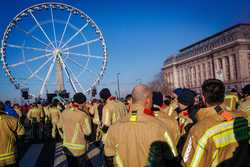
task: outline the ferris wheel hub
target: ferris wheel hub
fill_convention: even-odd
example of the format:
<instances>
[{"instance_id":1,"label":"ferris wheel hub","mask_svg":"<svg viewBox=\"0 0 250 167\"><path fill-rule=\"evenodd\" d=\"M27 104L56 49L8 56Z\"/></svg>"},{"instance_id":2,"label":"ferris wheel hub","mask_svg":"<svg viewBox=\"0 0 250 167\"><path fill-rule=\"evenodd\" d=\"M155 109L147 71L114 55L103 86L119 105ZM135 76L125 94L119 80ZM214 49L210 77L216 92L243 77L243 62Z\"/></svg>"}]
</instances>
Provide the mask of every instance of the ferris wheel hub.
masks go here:
<instances>
[{"instance_id":1,"label":"ferris wheel hub","mask_svg":"<svg viewBox=\"0 0 250 167\"><path fill-rule=\"evenodd\" d=\"M57 57L62 55L62 52L60 48L55 48L53 51L53 55Z\"/></svg>"}]
</instances>

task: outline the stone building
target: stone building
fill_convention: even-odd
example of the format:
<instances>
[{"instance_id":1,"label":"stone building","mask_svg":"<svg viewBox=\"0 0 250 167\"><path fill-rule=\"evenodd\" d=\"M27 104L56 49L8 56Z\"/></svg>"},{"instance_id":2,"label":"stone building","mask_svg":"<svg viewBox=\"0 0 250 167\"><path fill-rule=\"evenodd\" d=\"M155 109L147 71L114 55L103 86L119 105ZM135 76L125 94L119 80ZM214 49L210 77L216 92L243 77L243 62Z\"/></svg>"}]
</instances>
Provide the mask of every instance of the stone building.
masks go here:
<instances>
[{"instance_id":1,"label":"stone building","mask_svg":"<svg viewBox=\"0 0 250 167\"><path fill-rule=\"evenodd\" d=\"M184 87L193 89L199 92L201 87L202 82L206 79L211 78L216 78L222 80L226 85L228 89L234 88L241 89L245 84L250 83L250 24L238 24L236 25L216 34L215 34L204 39L180 50L178 54L169 57L165 60L164 65L162 69L166 81L172 89L179 87Z\"/></svg>"}]
</instances>

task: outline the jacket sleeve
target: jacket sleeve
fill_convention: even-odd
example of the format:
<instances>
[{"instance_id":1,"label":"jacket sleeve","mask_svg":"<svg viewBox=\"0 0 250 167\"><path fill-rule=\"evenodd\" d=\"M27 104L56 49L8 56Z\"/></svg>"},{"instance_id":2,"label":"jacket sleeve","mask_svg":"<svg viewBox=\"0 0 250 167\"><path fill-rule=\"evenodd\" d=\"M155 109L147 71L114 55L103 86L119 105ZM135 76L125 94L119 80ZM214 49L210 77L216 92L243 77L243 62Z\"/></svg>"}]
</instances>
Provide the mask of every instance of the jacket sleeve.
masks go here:
<instances>
[{"instance_id":1,"label":"jacket sleeve","mask_svg":"<svg viewBox=\"0 0 250 167\"><path fill-rule=\"evenodd\" d=\"M112 114L110 110L110 109L106 106L103 107L103 111L102 122L103 126L109 127L111 124L112 118Z\"/></svg>"},{"instance_id":2,"label":"jacket sleeve","mask_svg":"<svg viewBox=\"0 0 250 167\"><path fill-rule=\"evenodd\" d=\"M193 136L191 133L189 133L183 148L182 153L182 165L185 166L190 166L193 156L194 155L197 141Z\"/></svg>"},{"instance_id":3,"label":"jacket sleeve","mask_svg":"<svg viewBox=\"0 0 250 167\"><path fill-rule=\"evenodd\" d=\"M110 127L107 133L107 135L104 141L104 153L106 157L111 157L115 156L116 152L115 146L114 142L115 144L113 133L114 135L114 130L111 126L111 129Z\"/></svg>"},{"instance_id":4,"label":"jacket sleeve","mask_svg":"<svg viewBox=\"0 0 250 167\"><path fill-rule=\"evenodd\" d=\"M86 136L87 136L91 134L91 125L89 117L85 114L85 117L84 115L82 125L84 133Z\"/></svg>"},{"instance_id":5,"label":"jacket sleeve","mask_svg":"<svg viewBox=\"0 0 250 167\"><path fill-rule=\"evenodd\" d=\"M25 134L25 130L22 124L18 121L17 124L17 128L16 132L18 136L23 136Z\"/></svg>"}]
</instances>

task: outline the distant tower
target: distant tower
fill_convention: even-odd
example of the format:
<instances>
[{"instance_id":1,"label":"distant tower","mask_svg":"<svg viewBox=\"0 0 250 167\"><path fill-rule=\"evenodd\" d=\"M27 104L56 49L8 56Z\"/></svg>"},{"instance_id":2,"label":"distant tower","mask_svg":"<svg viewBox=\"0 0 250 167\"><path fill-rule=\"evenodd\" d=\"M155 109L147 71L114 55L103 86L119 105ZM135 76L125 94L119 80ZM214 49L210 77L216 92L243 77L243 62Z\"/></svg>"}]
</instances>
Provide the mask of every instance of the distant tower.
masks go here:
<instances>
[{"instance_id":1,"label":"distant tower","mask_svg":"<svg viewBox=\"0 0 250 167\"><path fill-rule=\"evenodd\" d=\"M60 49L55 49L53 53L54 55L55 57L56 55L56 84L57 92L62 92L64 89L65 91L64 82L62 70L62 62L60 58L60 57L62 54Z\"/></svg>"}]
</instances>

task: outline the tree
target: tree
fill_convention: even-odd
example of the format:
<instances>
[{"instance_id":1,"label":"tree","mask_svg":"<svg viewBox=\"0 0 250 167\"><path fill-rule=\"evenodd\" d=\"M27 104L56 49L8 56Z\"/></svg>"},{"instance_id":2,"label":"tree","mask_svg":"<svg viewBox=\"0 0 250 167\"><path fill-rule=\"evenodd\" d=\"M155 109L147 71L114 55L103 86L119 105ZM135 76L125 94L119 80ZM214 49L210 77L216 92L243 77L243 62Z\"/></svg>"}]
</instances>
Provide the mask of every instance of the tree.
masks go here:
<instances>
[{"instance_id":1,"label":"tree","mask_svg":"<svg viewBox=\"0 0 250 167\"><path fill-rule=\"evenodd\" d=\"M164 74L162 71L156 75L155 76L153 81L152 81L148 84L153 91L158 91L164 94L164 95L171 94L172 90L171 92L170 86L164 78Z\"/></svg>"}]
</instances>

